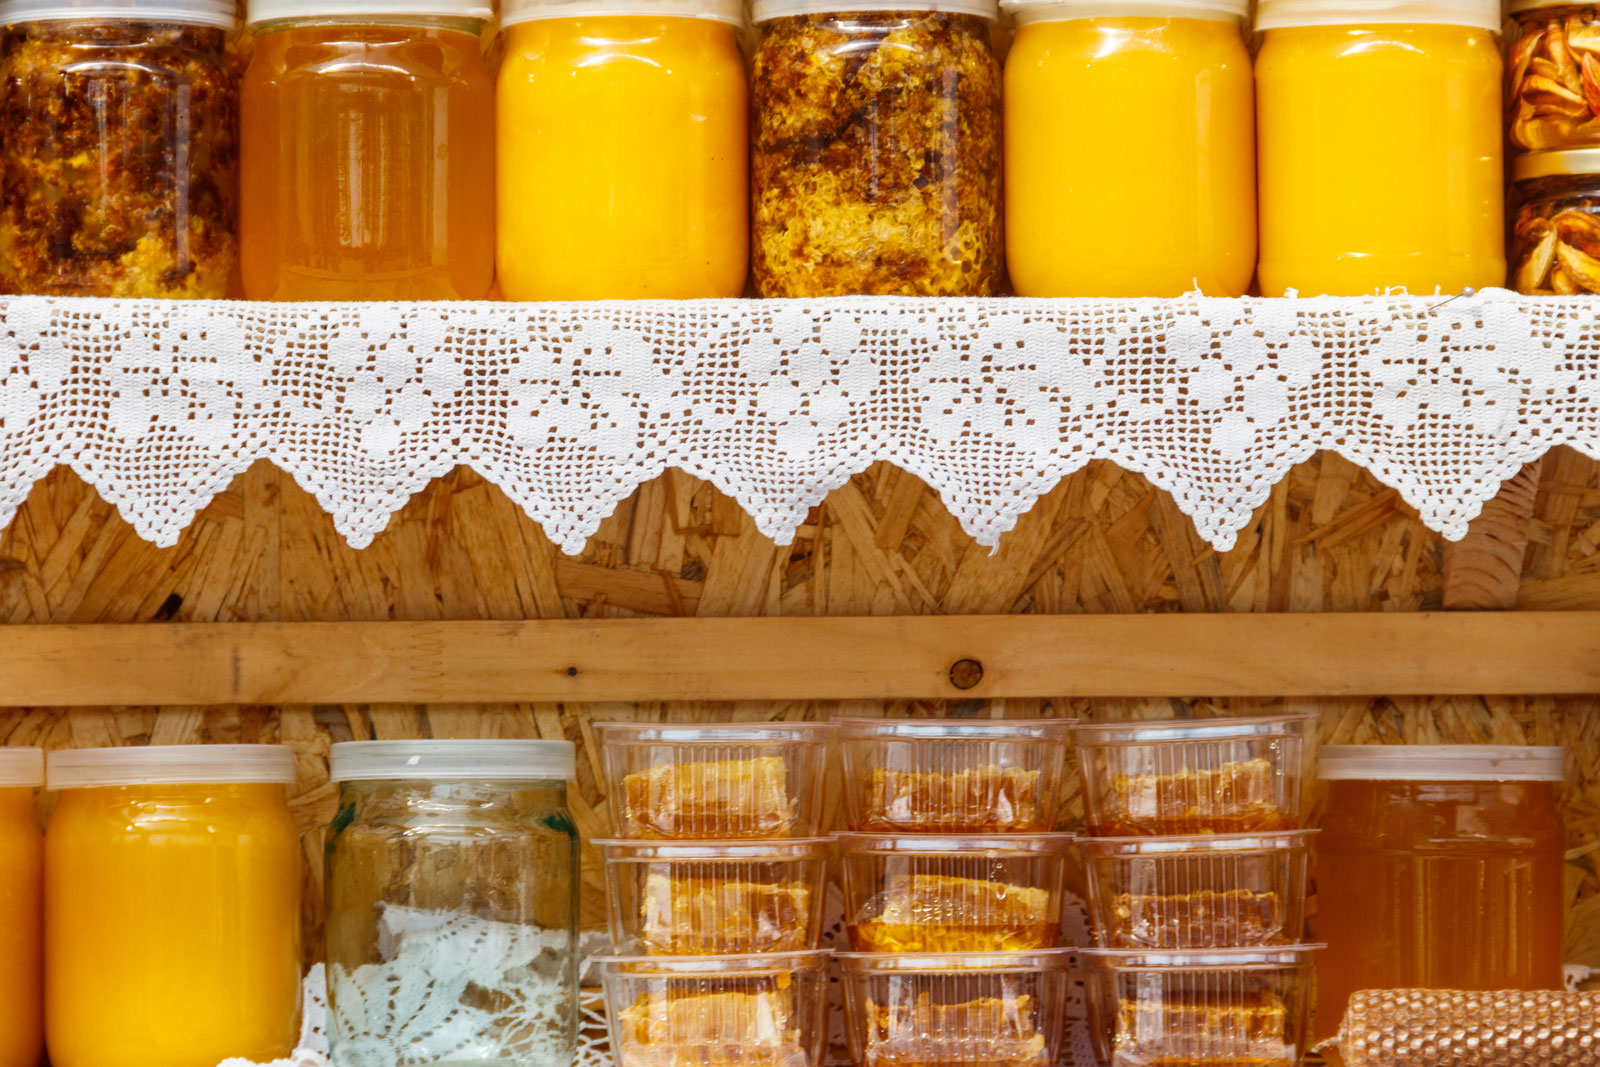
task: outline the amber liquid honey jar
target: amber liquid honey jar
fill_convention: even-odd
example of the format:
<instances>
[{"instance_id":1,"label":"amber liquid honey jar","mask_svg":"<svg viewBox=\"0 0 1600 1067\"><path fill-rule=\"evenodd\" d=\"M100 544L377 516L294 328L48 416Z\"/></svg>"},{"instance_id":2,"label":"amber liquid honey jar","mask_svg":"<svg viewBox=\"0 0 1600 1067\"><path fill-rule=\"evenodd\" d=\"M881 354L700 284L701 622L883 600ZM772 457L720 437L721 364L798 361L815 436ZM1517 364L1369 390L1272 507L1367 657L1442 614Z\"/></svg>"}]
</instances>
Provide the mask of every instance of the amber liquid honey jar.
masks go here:
<instances>
[{"instance_id":1,"label":"amber liquid honey jar","mask_svg":"<svg viewBox=\"0 0 1600 1067\"><path fill-rule=\"evenodd\" d=\"M1564 760L1561 748L1505 746L1330 746L1322 748L1320 777L1329 785L1320 841L1314 934L1329 945L1319 962L1318 1039L1335 1036L1352 994L1363 989L1401 988L1558 990L1562 982L1565 837L1558 799Z\"/></svg>"},{"instance_id":2,"label":"amber liquid honey jar","mask_svg":"<svg viewBox=\"0 0 1600 1067\"><path fill-rule=\"evenodd\" d=\"M39 748L0 748L0 1067L38 1067L43 1046L42 981L43 846L35 805L35 793L44 780L44 756Z\"/></svg>"}]
</instances>

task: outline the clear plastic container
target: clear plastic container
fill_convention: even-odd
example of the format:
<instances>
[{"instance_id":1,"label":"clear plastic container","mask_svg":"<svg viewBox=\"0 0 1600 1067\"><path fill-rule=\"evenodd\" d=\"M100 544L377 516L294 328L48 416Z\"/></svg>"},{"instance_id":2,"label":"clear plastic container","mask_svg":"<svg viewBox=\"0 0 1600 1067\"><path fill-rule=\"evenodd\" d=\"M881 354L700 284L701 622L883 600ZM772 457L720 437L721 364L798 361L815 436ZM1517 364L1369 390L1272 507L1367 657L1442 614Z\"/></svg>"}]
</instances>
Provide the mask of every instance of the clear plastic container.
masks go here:
<instances>
[{"instance_id":1,"label":"clear plastic container","mask_svg":"<svg viewBox=\"0 0 1600 1067\"><path fill-rule=\"evenodd\" d=\"M1256 199L1254 82L1243 30L1250 0L1001 0L1018 25L1005 65L1005 162L1007 255L1015 292L1026 297L1175 297L1197 290L1211 296L1241 296L1248 290L1256 265Z\"/></svg>"},{"instance_id":2,"label":"clear plastic container","mask_svg":"<svg viewBox=\"0 0 1600 1067\"><path fill-rule=\"evenodd\" d=\"M499 276L507 298L516 300L738 297L743 293L748 271L748 83L738 41L744 16L740 0L504 0L506 43L498 93Z\"/></svg>"},{"instance_id":3,"label":"clear plastic container","mask_svg":"<svg viewBox=\"0 0 1600 1067\"><path fill-rule=\"evenodd\" d=\"M44 754L40 748L0 747L0 1067L38 1067L43 1050L43 962L42 955L43 895L43 844L36 807L36 791L44 782Z\"/></svg>"},{"instance_id":4,"label":"clear plastic container","mask_svg":"<svg viewBox=\"0 0 1600 1067\"><path fill-rule=\"evenodd\" d=\"M1529 295L1572 295L1600 292L1600 148L1563 151L1528 152L1513 160L1514 191L1511 198L1516 207L1510 244L1511 264L1510 288Z\"/></svg>"},{"instance_id":5,"label":"clear plastic container","mask_svg":"<svg viewBox=\"0 0 1600 1067\"><path fill-rule=\"evenodd\" d=\"M1600 146L1600 6L1548 0L1513 0L1509 5L1506 70L1507 135L1511 144L1522 149L1545 150Z\"/></svg>"},{"instance_id":6,"label":"clear plastic container","mask_svg":"<svg viewBox=\"0 0 1600 1067\"><path fill-rule=\"evenodd\" d=\"M249 13L255 48L241 91L241 245L244 294L257 300L437 300L486 298L493 286L495 225L494 83L481 55L480 36L493 7L482 0L321 0L252 0Z\"/></svg>"},{"instance_id":7,"label":"clear plastic container","mask_svg":"<svg viewBox=\"0 0 1600 1067\"><path fill-rule=\"evenodd\" d=\"M578 838L566 804L566 782L574 775L574 746L569 742L494 739L350 742L331 746L330 774L339 785L339 808L327 845L327 958L330 1051L337 1064L535 1065L572 1063L576 1055L579 1007L577 971Z\"/></svg>"},{"instance_id":8,"label":"clear plastic container","mask_svg":"<svg viewBox=\"0 0 1600 1067\"><path fill-rule=\"evenodd\" d=\"M1319 771L1329 791L1319 849L1317 906L1312 930L1329 948L1319 962L1318 1038L1334 1036L1352 994L1359 990L1393 988L1530 990L1562 988L1566 846L1560 792L1564 776L1564 750L1546 746L1324 746Z\"/></svg>"},{"instance_id":9,"label":"clear plastic container","mask_svg":"<svg viewBox=\"0 0 1600 1067\"><path fill-rule=\"evenodd\" d=\"M852 1058L857 1067L1049 1067L1060 1063L1070 980L1068 968L1073 949L1057 949L1015 953L885 954L838 953L842 981L846 1032Z\"/></svg>"},{"instance_id":10,"label":"clear plastic container","mask_svg":"<svg viewBox=\"0 0 1600 1067\"><path fill-rule=\"evenodd\" d=\"M1304 742L1312 718L1303 714L1267 717L1080 724L1072 731L1082 769L1089 834L1110 837L1276 831L1297 828L1301 809Z\"/></svg>"},{"instance_id":11,"label":"clear plastic container","mask_svg":"<svg viewBox=\"0 0 1600 1067\"><path fill-rule=\"evenodd\" d=\"M1363 295L1400 287L1417 296L1505 284L1503 156L1499 0L1259 0L1255 25L1262 40L1255 61L1260 215L1259 287L1263 295Z\"/></svg>"},{"instance_id":12,"label":"clear plastic container","mask_svg":"<svg viewBox=\"0 0 1600 1067\"><path fill-rule=\"evenodd\" d=\"M856 0L756 0L751 13L760 37L751 64L752 259L756 291L762 297L811 297L852 295L987 296L999 292L1004 279L1001 149L1001 68L990 41L996 0L920 0L871 8Z\"/></svg>"},{"instance_id":13,"label":"clear plastic container","mask_svg":"<svg viewBox=\"0 0 1600 1067\"><path fill-rule=\"evenodd\" d=\"M821 935L829 849L828 837L760 841L703 842L624 840L596 840L604 857L611 936L619 951L666 955L729 954L816 949Z\"/></svg>"},{"instance_id":14,"label":"clear plastic container","mask_svg":"<svg viewBox=\"0 0 1600 1067\"><path fill-rule=\"evenodd\" d=\"M212 1067L234 1056L264 1063L289 1056L299 1036L302 851L298 829L288 807L287 788L296 777L293 753L279 745L182 745L52 751L47 760L47 788L60 793L45 844L46 1040L52 1067Z\"/></svg>"},{"instance_id":15,"label":"clear plastic container","mask_svg":"<svg viewBox=\"0 0 1600 1067\"><path fill-rule=\"evenodd\" d=\"M620 837L695 839L805 837L821 826L830 726L822 723L728 723L712 725L676 725L656 723L604 723L593 727L602 748L614 828Z\"/></svg>"},{"instance_id":16,"label":"clear plastic container","mask_svg":"<svg viewBox=\"0 0 1600 1067\"><path fill-rule=\"evenodd\" d=\"M1179 837L1085 838L1077 842L1087 868L1090 909L1098 941L1103 947L1127 949L1191 949L1296 944L1303 939L1309 853L1316 830L1258 834L1220 834Z\"/></svg>"},{"instance_id":17,"label":"clear plastic container","mask_svg":"<svg viewBox=\"0 0 1600 1067\"><path fill-rule=\"evenodd\" d=\"M235 0L3 0L0 8L0 126L6 133L0 170L0 293L60 296L223 298L231 295L237 271L238 171L238 78L224 47L236 20Z\"/></svg>"},{"instance_id":18,"label":"clear plastic container","mask_svg":"<svg viewBox=\"0 0 1600 1067\"><path fill-rule=\"evenodd\" d=\"M827 1047L827 1011L828 951L728 956L657 957L604 957L597 959L605 992L612 1051L617 1067L820 1067Z\"/></svg>"},{"instance_id":19,"label":"clear plastic container","mask_svg":"<svg viewBox=\"0 0 1600 1067\"><path fill-rule=\"evenodd\" d=\"M1007 835L888 835L850 833L837 835L841 861L846 924L852 949L861 952L975 952L1020 951L1052 948L1060 945L1065 864L1073 839L1071 834Z\"/></svg>"},{"instance_id":20,"label":"clear plastic container","mask_svg":"<svg viewBox=\"0 0 1600 1067\"><path fill-rule=\"evenodd\" d=\"M1083 949L1092 1032L1100 1059L1111 1067L1298 1067L1308 1049L1306 1036L1314 957L1323 945L1302 945L1273 948L1166 952Z\"/></svg>"},{"instance_id":21,"label":"clear plastic container","mask_svg":"<svg viewBox=\"0 0 1600 1067\"><path fill-rule=\"evenodd\" d=\"M852 829L871 832L932 833L1048 832L1056 829L1066 794L1071 720L838 719L834 721L841 750L846 804Z\"/></svg>"}]
</instances>

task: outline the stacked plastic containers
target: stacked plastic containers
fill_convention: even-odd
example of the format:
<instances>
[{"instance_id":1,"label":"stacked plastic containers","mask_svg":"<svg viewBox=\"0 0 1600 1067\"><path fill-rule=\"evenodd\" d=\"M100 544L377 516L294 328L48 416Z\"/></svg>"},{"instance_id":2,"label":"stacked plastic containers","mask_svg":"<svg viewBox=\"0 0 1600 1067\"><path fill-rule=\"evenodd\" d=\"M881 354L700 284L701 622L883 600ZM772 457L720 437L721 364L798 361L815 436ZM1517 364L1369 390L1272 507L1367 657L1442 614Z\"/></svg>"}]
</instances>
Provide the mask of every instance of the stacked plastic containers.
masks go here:
<instances>
[{"instance_id":1,"label":"stacked plastic containers","mask_svg":"<svg viewBox=\"0 0 1600 1067\"><path fill-rule=\"evenodd\" d=\"M1085 783L1088 836L1079 841L1088 876L1091 915L1099 948L1086 951L1089 1004L1098 1053L1112 1067L1141 1067L1153 1063L1297 1067L1305 1051L1313 953L1319 946L1302 944L1310 837L1300 824L1306 715L1079 726L1073 731Z\"/></svg>"},{"instance_id":2,"label":"stacked plastic containers","mask_svg":"<svg viewBox=\"0 0 1600 1067\"><path fill-rule=\"evenodd\" d=\"M616 839L596 841L604 856L610 931L616 954L599 960L614 1053L619 1067L820 1066L827 1045L826 992L829 953L819 950L830 838L819 836L830 727L815 723L685 725L616 723L595 726L602 749Z\"/></svg>"},{"instance_id":3,"label":"stacked plastic containers","mask_svg":"<svg viewBox=\"0 0 1600 1067\"><path fill-rule=\"evenodd\" d=\"M849 1047L858 1067L922 1064L1047 1067L1060 1061L1071 949L1062 946L1063 884L1073 836L1055 832L1066 790L1070 720L867 720L837 720L850 832L838 835L847 931L852 951L838 954Z\"/></svg>"}]
</instances>

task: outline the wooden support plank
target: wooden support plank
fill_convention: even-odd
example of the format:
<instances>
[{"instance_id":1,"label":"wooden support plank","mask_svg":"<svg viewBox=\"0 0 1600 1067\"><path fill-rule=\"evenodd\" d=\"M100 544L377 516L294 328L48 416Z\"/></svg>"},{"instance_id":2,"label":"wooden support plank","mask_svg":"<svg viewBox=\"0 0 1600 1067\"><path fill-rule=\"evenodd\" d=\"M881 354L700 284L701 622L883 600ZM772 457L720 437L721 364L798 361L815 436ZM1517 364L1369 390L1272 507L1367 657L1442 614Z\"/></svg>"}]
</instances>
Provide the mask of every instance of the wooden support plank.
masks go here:
<instances>
[{"instance_id":1,"label":"wooden support plank","mask_svg":"<svg viewBox=\"0 0 1600 1067\"><path fill-rule=\"evenodd\" d=\"M1503 484L1500 493L1486 504L1462 541L1444 544L1442 604L1446 609L1507 609L1515 607L1522 576L1543 462L1543 458L1525 466Z\"/></svg>"},{"instance_id":2,"label":"wooden support plank","mask_svg":"<svg viewBox=\"0 0 1600 1067\"><path fill-rule=\"evenodd\" d=\"M1044 615L803 618L72 625L25 625L0 628L0 706L43 706L396 703L401 704L591 701L1000 698L1058 696L1137 697L1551 694L1600 693L1600 612Z\"/></svg>"}]
</instances>

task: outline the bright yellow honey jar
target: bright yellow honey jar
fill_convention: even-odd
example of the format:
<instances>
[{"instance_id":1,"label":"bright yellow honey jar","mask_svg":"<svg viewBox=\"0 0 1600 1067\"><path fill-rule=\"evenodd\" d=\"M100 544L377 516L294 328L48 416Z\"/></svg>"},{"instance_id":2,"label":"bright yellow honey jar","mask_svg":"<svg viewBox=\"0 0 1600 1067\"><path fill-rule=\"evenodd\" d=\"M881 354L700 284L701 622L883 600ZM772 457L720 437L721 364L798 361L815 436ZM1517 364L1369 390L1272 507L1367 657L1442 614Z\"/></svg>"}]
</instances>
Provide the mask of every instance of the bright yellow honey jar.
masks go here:
<instances>
[{"instance_id":1,"label":"bright yellow honey jar","mask_svg":"<svg viewBox=\"0 0 1600 1067\"><path fill-rule=\"evenodd\" d=\"M1255 25L1264 34L1256 62L1261 215L1260 287L1263 295L1357 295L1401 287L1414 294L1452 293L1505 283L1500 54L1494 37L1500 12L1496 0L1422 0L1356 9L1347 0L1261 0Z\"/></svg>"},{"instance_id":2,"label":"bright yellow honey jar","mask_svg":"<svg viewBox=\"0 0 1600 1067\"><path fill-rule=\"evenodd\" d=\"M45 841L46 1034L53 1067L211 1067L232 1056L264 1062L289 1055L298 1037L299 992L300 846L285 794L294 774L292 755L279 745L135 747L52 752L48 764L48 787L61 793Z\"/></svg>"},{"instance_id":3,"label":"bright yellow honey jar","mask_svg":"<svg viewBox=\"0 0 1600 1067\"><path fill-rule=\"evenodd\" d=\"M744 290L748 257L747 85L736 34L741 17L739 0L620 0L602 5L583 0L507 0L502 15L508 30L497 105L498 195L497 273L505 296L511 300L735 297Z\"/></svg>"},{"instance_id":4,"label":"bright yellow honey jar","mask_svg":"<svg viewBox=\"0 0 1600 1067\"><path fill-rule=\"evenodd\" d=\"M1175 297L1197 289L1209 295L1239 296L1248 290L1256 260L1255 121L1251 65L1241 29L1249 4L1238 0L1178 0L1161 6L1138 0L1013 0L1007 4L1019 27L1005 69L1006 232L1010 277L1019 296Z\"/></svg>"},{"instance_id":5,"label":"bright yellow honey jar","mask_svg":"<svg viewBox=\"0 0 1600 1067\"><path fill-rule=\"evenodd\" d=\"M35 791L44 781L44 756L39 748L0 748L0 1067L37 1067L43 1050L42 975L42 882L43 847L35 805Z\"/></svg>"}]
</instances>

